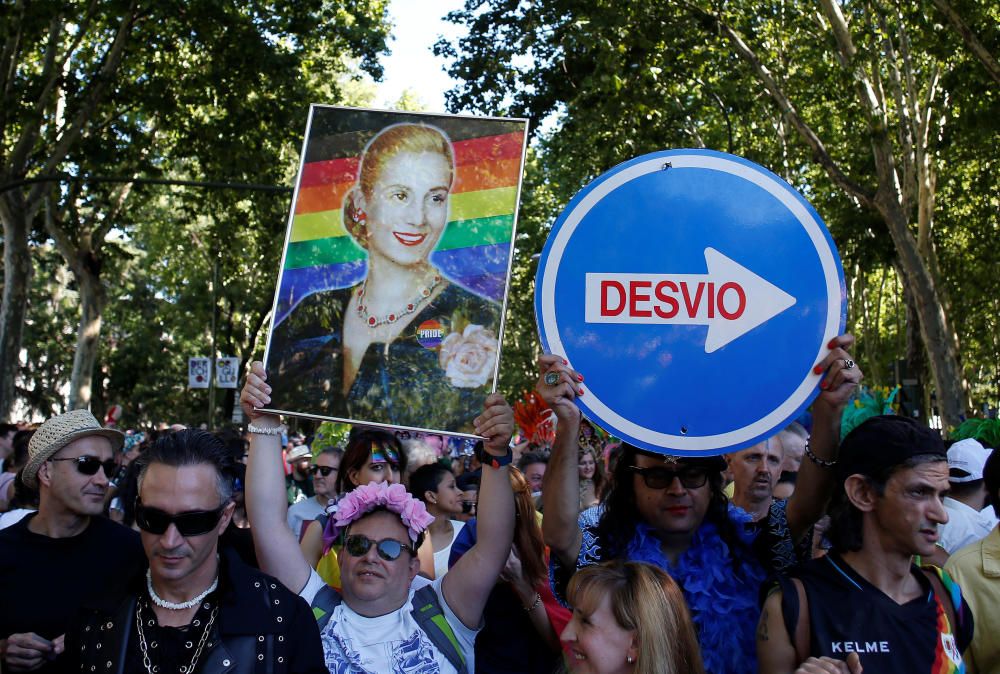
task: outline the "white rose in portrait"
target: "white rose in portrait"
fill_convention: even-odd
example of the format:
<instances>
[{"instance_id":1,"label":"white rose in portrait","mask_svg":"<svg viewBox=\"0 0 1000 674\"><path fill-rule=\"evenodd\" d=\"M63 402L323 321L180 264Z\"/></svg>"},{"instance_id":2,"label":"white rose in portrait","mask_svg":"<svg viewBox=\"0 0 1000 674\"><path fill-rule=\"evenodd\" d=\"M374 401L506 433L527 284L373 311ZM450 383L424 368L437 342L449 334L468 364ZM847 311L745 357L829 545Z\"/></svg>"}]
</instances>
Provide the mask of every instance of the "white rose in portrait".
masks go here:
<instances>
[{"instance_id":1,"label":"white rose in portrait","mask_svg":"<svg viewBox=\"0 0 1000 674\"><path fill-rule=\"evenodd\" d=\"M485 384L492 378L496 362L498 343L494 333L480 325L468 325L462 333L451 333L440 343L439 362L451 384L459 388L476 388Z\"/></svg>"}]
</instances>

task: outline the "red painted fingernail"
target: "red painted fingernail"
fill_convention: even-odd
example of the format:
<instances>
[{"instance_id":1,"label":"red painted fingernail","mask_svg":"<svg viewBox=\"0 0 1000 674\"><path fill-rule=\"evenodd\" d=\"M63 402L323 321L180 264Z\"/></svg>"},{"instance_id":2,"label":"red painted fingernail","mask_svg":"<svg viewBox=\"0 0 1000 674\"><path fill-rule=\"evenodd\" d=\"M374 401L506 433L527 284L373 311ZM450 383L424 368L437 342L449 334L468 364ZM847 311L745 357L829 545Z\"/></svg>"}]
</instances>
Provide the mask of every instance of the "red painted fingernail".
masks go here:
<instances>
[{"instance_id":1,"label":"red painted fingernail","mask_svg":"<svg viewBox=\"0 0 1000 674\"><path fill-rule=\"evenodd\" d=\"M577 377L578 381L581 382L585 379L584 378L582 374L578 374Z\"/></svg>"},{"instance_id":2,"label":"red painted fingernail","mask_svg":"<svg viewBox=\"0 0 1000 674\"><path fill-rule=\"evenodd\" d=\"M820 383L820 387L823 391L824 390L826 389L828 385L826 381L824 381Z\"/></svg>"},{"instance_id":3,"label":"red painted fingernail","mask_svg":"<svg viewBox=\"0 0 1000 674\"><path fill-rule=\"evenodd\" d=\"M835 338L828 343L828 348L832 349L837 347L837 339Z\"/></svg>"},{"instance_id":4,"label":"red painted fingernail","mask_svg":"<svg viewBox=\"0 0 1000 674\"><path fill-rule=\"evenodd\" d=\"M824 369L822 365L818 363L813 369L814 374L822 374Z\"/></svg>"},{"instance_id":5,"label":"red painted fingernail","mask_svg":"<svg viewBox=\"0 0 1000 674\"><path fill-rule=\"evenodd\" d=\"M564 365L568 365L568 360L564 359L562 360L564 361L562 361Z\"/></svg>"},{"instance_id":6,"label":"red painted fingernail","mask_svg":"<svg viewBox=\"0 0 1000 674\"><path fill-rule=\"evenodd\" d=\"M578 390L578 394L582 396L583 394L584 396L584 392L583 388L579 388Z\"/></svg>"}]
</instances>

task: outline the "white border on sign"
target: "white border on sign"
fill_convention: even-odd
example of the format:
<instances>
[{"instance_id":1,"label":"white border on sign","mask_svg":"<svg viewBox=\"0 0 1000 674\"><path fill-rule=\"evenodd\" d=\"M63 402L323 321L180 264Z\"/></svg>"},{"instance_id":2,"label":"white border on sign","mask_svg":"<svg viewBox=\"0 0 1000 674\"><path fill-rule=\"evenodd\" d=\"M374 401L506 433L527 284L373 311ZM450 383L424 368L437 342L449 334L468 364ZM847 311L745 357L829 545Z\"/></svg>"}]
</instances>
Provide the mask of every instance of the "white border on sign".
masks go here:
<instances>
[{"instance_id":1,"label":"white border on sign","mask_svg":"<svg viewBox=\"0 0 1000 674\"><path fill-rule=\"evenodd\" d=\"M715 170L739 177L760 187L780 201L802 225L818 254L825 277L828 297L825 335L834 336L839 332L841 308L839 298L841 294L840 280L836 262L822 225L796 197L787 185L749 166L721 157L702 155L663 155L625 168L594 187L567 216L553 239L541 281L543 297L555 298L555 286L560 264L567 245L576 228L594 206L617 188L648 174L662 171L667 160L674 170L681 168L695 168ZM811 394L819 377L810 370L809 374L790 396L768 415L744 427L725 433L708 436L671 435L646 428L626 419L605 404L589 388L587 406L604 421L616 429L648 444L686 451L710 450L737 445L768 432L791 416ZM542 304L542 326L551 352L569 356L560 339L554 301ZM826 347L823 342L813 362L820 362Z\"/></svg>"}]
</instances>

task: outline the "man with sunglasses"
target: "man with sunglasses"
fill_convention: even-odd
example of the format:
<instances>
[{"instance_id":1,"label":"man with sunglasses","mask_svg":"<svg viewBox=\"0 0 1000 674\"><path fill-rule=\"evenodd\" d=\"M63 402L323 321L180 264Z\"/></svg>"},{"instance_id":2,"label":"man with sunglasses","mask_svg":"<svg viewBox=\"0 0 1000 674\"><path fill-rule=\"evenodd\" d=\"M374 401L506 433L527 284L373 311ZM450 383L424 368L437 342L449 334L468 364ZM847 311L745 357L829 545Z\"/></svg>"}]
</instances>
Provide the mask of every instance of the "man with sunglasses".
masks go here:
<instances>
[{"instance_id":1,"label":"man with sunglasses","mask_svg":"<svg viewBox=\"0 0 1000 674\"><path fill-rule=\"evenodd\" d=\"M255 543L262 568L272 570L285 585L310 601L321 626L324 655L329 672L475 672L473 646L487 599L509 555L514 533L514 498L507 472L512 456L508 445L514 429L513 411L499 394L487 396L482 414L473 421L477 433L486 439L480 501L479 536L476 544L448 572L431 583L417 576L421 564L416 555L431 519L422 505L395 481L369 482L356 487L338 502L331 533L344 543L338 557L342 590L337 594L311 569L284 523L282 480L279 457L280 418L260 411L272 400L262 363L254 362L240 397L244 411L251 420L252 435L247 487L248 511L255 528Z\"/></svg>"},{"instance_id":2,"label":"man with sunglasses","mask_svg":"<svg viewBox=\"0 0 1000 674\"><path fill-rule=\"evenodd\" d=\"M143 557L138 535L103 516L110 478L116 470L114 455L123 445L124 436L116 430L102 428L89 411L75 410L46 421L34 434L28 446L28 459L22 474L25 485L39 490L39 512L0 532L0 651L3 671L27 671L49 673L72 671L64 651L65 633L83 602L114 587L117 580L142 564Z\"/></svg>"},{"instance_id":3,"label":"man with sunglasses","mask_svg":"<svg viewBox=\"0 0 1000 674\"><path fill-rule=\"evenodd\" d=\"M325 447L315 458L308 470L312 477L313 488L315 493L313 497L299 501L289 507L287 518L289 527L298 540L301 540L309 523L325 513L330 500L336 497L335 486L343 451L336 447Z\"/></svg>"},{"instance_id":4,"label":"man with sunglasses","mask_svg":"<svg viewBox=\"0 0 1000 674\"><path fill-rule=\"evenodd\" d=\"M67 650L77 664L75 671L117 674L176 672L260 674L325 673L316 623L306 603L285 589L278 581L244 564L233 549L219 547L219 538L232 519L235 456L218 438L203 430L188 429L160 437L137 461L139 473L135 517L149 566L131 574L127 588L87 607L78 626L67 636Z\"/></svg>"},{"instance_id":5,"label":"man with sunglasses","mask_svg":"<svg viewBox=\"0 0 1000 674\"><path fill-rule=\"evenodd\" d=\"M557 595L564 596L568 581L578 568L614 559L649 562L662 568L678 581L691 612L707 670L715 674L741 674L754 671L756 625L759 612L756 596L768 573L777 570L786 553L821 516L834 484L829 467L835 459L841 412L862 375L845 350L854 342L851 336L841 336L828 343L829 353L816 367L816 373L825 373L814 409L815 426L811 461L802 467L800 492L774 515L782 521L767 523L768 530L781 529L788 535L779 543L760 536L750 516L739 508L731 507L723 491L721 471L726 467L722 456L690 458L646 451L625 443L611 480L612 486L601 505L579 514L578 434L582 415L574 400L585 393L582 375L570 369L563 358L549 354L539 358L540 377L536 389L553 410L558 420L556 439L545 476L543 535L551 550L552 578Z\"/></svg>"}]
</instances>

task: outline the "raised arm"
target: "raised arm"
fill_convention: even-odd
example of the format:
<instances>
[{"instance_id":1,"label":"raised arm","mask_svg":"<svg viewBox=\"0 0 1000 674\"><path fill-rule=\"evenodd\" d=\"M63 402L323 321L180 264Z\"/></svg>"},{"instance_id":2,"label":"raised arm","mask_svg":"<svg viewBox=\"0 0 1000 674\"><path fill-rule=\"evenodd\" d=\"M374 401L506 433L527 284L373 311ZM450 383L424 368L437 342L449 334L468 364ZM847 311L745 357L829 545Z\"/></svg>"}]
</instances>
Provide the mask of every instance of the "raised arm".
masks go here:
<instances>
[{"instance_id":1,"label":"raised arm","mask_svg":"<svg viewBox=\"0 0 1000 674\"><path fill-rule=\"evenodd\" d=\"M568 367L562 357L555 355L544 355L539 358L540 377L535 389L553 411L557 419L556 436L543 481L543 500L544 516L542 526L544 540L563 565L569 568L575 568L582 541L582 534L578 526L579 504L579 470L578 466L579 432L581 413L574 401L581 390L579 385L583 378ZM547 373L555 373L558 377L555 384L545 383Z\"/></svg>"},{"instance_id":2,"label":"raised arm","mask_svg":"<svg viewBox=\"0 0 1000 674\"><path fill-rule=\"evenodd\" d=\"M506 563L512 546L515 521L514 498L508 475L508 465L496 469L484 462L479 495L476 544L458 560L443 578L442 588L446 601L463 624L470 628L478 627L486 602ZM507 457L514 428L513 412L501 395L493 394L485 402L483 414L475 420L475 427L478 434L486 438L484 446L489 456Z\"/></svg>"},{"instance_id":3,"label":"raised arm","mask_svg":"<svg viewBox=\"0 0 1000 674\"><path fill-rule=\"evenodd\" d=\"M831 497L834 485L834 471L831 464L823 465L836 460L839 448L842 413L863 376L861 370L854 363L847 350L854 344L854 338L850 335L842 335L831 340L829 354L815 367L826 373L820 384L821 392L813 406L813 429L807 450L814 456L807 455L801 465L795 490L788 503L787 512L788 523L793 540L798 541L823 515Z\"/></svg>"},{"instance_id":4,"label":"raised arm","mask_svg":"<svg viewBox=\"0 0 1000 674\"><path fill-rule=\"evenodd\" d=\"M276 577L291 591L297 593L301 591L309 578L310 568L301 551L298 542L286 524L287 498L281 460L280 434L251 433L246 476L246 508L252 531L255 549L261 570ZM270 402L270 391L262 363L254 361L241 394L240 399L244 412L258 429L277 429L280 425L280 417L262 413L258 410Z\"/></svg>"}]
</instances>

